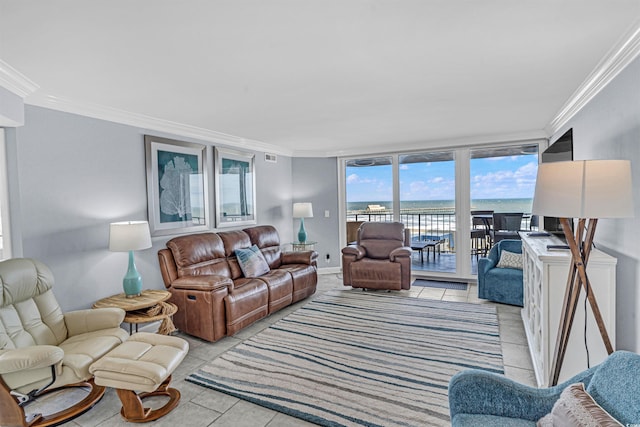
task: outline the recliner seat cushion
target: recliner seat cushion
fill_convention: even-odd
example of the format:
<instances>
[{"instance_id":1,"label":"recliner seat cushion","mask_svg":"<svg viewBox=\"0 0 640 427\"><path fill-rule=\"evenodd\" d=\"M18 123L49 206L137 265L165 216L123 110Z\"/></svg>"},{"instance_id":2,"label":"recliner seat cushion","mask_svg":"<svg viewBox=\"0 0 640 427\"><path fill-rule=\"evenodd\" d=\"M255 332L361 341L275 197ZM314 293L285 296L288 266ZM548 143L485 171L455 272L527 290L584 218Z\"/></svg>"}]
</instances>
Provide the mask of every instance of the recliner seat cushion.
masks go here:
<instances>
[{"instance_id":1,"label":"recliner seat cushion","mask_svg":"<svg viewBox=\"0 0 640 427\"><path fill-rule=\"evenodd\" d=\"M292 298L292 303L299 301L315 293L317 285L317 271L314 266L306 264L284 264L278 269L288 271L292 278L293 285Z\"/></svg>"},{"instance_id":2,"label":"recliner seat cushion","mask_svg":"<svg viewBox=\"0 0 640 427\"><path fill-rule=\"evenodd\" d=\"M89 370L91 364L116 347L127 340L129 336L125 330L119 327L115 327L73 336L61 343L59 346L64 352L63 365L64 369L56 380L56 384L59 383L66 384L85 380L91 377Z\"/></svg>"},{"instance_id":3,"label":"recliner seat cushion","mask_svg":"<svg viewBox=\"0 0 640 427\"><path fill-rule=\"evenodd\" d=\"M263 281L267 284L269 297L268 300L269 314L273 313L283 308L292 303L293 283L291 275L288 271L276 269L277 270L272 270L267 274L261 275L258 279Z\"/></svg>"}]
</instances>

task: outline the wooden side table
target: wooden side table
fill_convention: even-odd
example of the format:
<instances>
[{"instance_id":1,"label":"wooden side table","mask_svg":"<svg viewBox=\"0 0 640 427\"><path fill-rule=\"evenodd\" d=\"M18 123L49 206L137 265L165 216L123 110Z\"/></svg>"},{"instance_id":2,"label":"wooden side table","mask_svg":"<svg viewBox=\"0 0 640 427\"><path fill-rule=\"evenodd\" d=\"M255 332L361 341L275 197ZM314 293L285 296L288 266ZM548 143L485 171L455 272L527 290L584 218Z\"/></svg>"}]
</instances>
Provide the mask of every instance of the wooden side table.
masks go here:
<instances>
[{"instance_id":1,"label":"wooden side table","mask_svg":"<svg viewBox=\"0 0 640 427\"><path fill-rule=\"evenodd\" d=\"M124 322L129 323L130 334L133 334L133 326L135 323L135 332L138 332L138 325L141 323L146 323L163 320L159 330L160 333L169 334L175 330L171 317L177 312L177 305L165 302L171 297L171 293L165 290L143 290L140 296L129 298L123 293L104 298L94 303L92 308L118 307L126 311Z\"/></svg>"}]
</instances>

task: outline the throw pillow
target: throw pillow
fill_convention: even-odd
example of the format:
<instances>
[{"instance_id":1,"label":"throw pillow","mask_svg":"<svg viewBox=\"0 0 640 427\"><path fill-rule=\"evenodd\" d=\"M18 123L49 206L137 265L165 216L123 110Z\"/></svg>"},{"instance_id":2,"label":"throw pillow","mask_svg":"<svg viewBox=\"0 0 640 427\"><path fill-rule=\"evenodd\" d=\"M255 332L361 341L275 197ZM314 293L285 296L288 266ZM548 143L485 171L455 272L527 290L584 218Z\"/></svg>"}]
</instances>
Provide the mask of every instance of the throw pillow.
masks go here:
<instances>
[{"instance_id":1,"label":"throw pillow","mask_svg":"<svg viewBox=\"0 0 640 427\"><path fill-rule=\"evenodd\" d=\"M236 249L235 254L238 260L241 269L245 277L250 278L258 277L270 271L269 266L259 248L255 244L249 248L243 249Z\"/></svg>"},{"instance_id":2,"label":"throw pillow","mask_svg":"<svg viewBox=\"0 0 640 427\"><path fill-rule=\"evenodd\" d=\"M594 401L592 397L585 391L583 383L576 383L569 386L561 393L560 397L553 407L552 412L539 420L536 427L551 427L555 426L578 427L622 427L622 424L616 420Z\"/></svg>"},{"instance_id":3,"label":"throw pillow","mask_svg":"<svg viewBox=\"0 0 640 427\"><path fill-rule=\"evenodd\" d=\"M506 268L523 269L522 254L518 253L510 252L502 249L500 256L499 263L495 266L498 268Z\"/></svg>"}]
</instances>

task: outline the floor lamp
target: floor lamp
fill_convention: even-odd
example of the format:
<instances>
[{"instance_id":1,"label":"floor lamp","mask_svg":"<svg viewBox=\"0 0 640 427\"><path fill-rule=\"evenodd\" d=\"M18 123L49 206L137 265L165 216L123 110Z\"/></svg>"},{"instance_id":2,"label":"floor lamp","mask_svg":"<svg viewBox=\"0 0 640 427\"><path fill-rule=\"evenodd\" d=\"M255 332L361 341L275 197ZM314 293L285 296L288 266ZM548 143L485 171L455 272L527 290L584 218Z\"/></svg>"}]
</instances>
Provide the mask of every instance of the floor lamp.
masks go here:
<instances>
[{"instance_id":1,"label":"floor lamp","mask_svg":"<svg viewBox=\"0 0 640 427\"><path fill-rule=\"evenodd\" d=\"M584 161L553 162L539 165L532 210L532 214L559 217L572 257L566 288L552 365L550 384L557 385L568 342L581 290L584 289L606 350L610 354L614 351L595 297L592 291L586 270L598 219L603 218L620 218L633 216L633 209L630 162L626 160L592 160ZM575 232L571 230L570 218L578 219Z\"/></svg>"}]
</instances>

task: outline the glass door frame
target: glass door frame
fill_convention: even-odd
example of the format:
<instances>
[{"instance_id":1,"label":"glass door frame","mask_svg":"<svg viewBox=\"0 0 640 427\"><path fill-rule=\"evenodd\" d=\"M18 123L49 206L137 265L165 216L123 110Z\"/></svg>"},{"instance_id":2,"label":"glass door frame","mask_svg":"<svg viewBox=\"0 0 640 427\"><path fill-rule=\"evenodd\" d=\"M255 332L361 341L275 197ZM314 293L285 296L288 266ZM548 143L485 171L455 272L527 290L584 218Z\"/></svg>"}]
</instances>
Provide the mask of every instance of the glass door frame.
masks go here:
<instances>
[{"instance_id":1,"label":"glass door frame","mask_svg":"<svg viewBox=\"0 0 640 427\"><path fill-rule=\"evenodd\" d=\"M503 147L525 145L538 145L538 153L548 146L548 141L544 139L535 139L533 140L498 142L487 144L469 145L453 147L432 147L392 153L376 153L346 156L337 158L338 182L338 193L339 223L343 225L346 221L346 162L350 160L387 156L392 157L393 191L393 221L400 221L399 156L405 154L436 151L453 151L455 166L455 182L456 240L456 271L452 273L432 271L411 271L414 276L425 276L450 280L454 279L458 280L475 281L478 277L472 273L471 246L463 243L471 239L463 239L462 236L470 236L471 230L470 214L471 208L470 192L471 194L470 170L471 150L480 148ZM340 246L346 246L346 228L341 226L339 230Z\"/></svg>"}]
</instances>

